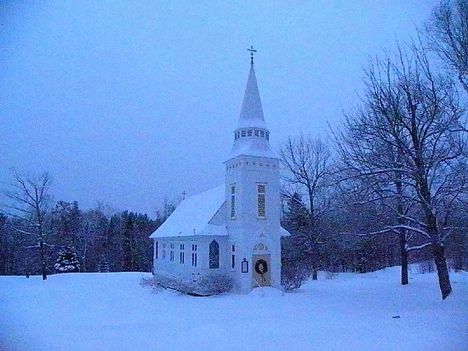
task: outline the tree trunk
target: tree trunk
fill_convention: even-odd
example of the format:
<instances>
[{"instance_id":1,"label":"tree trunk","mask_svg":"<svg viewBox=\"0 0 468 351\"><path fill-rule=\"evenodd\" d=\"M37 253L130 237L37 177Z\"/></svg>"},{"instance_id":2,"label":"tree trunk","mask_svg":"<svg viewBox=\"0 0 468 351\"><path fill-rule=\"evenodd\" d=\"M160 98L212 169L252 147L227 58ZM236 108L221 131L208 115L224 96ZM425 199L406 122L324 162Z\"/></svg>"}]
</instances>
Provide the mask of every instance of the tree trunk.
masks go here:
<instances>
[{"instance_id":1,"label":"tree trunk","mask_svg":"<svg viewBox=\"0 0 468 351\"><path fill-rule=\"evenodd\" d=\"M449 296L452 291L447 264L445 256L445 252L443 244L432 244L432 249L434 260L437 270L439 282L439 286L442 294L442 300Z\"/></svg>"},{"instance_id":2,"label":"tree trunk","mask_svg":"<svg viewBox=\"0 0 468 351\"><path fill-rule=\"evenodd\" d=\"M40 242L40 255L41 263L42 275L42 279L45 280L47 279L46 266L44 248L44 243L41 237Z\"/></svg>"},{"instance_id":3,"label":"tree trunk","mask_svg":"<svg viewBox=\"0 0 468 351\"><path fill-rule=\"evenodd\" d=\"M318 278L318 273L316 269L313 269L312 278L313 280L317 280Z\"/></svg>"},{"instance_id":4,"label":"tree trunk","mask_svg":"<svg viewBox=\"0 0 468 351\"><path fill-rule=\"evenodd\" d=\"M399 235L401 266L401 285L408 285L408 260L407 243L406 230L401 229ZM404 215L404 207L403 192L402 177L401 172L396 172L397 181L395 181L395 184L398 196L397 199L397 208L399 216L398 222L401 226L405 224L402 216ZM401 161L401 145L399 145L398 152L398 163L402 162Z\"/></svg>"},{"instance_id":5,"label":"tree trunk","mask_svg":"<svg viewBox=\"0 0 468 351\"><path fill-rule=\"evenodd\" d=\"M407 285L408 283L408 253L406 249L407 240L406 239L406 234L404 230L403 232L399 233L400 248L401 266L401 284L403 285Z\"/></svg>"}]
</instances>

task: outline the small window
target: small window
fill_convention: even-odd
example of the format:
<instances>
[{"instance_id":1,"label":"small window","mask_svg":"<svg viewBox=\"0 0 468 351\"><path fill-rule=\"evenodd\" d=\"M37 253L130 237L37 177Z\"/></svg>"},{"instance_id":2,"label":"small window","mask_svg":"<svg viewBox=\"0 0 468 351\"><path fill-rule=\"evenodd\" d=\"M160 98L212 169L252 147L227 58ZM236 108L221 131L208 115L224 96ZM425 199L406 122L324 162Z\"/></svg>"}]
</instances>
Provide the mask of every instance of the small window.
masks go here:
<instances>
[{"instance_id":1,"label":"small window","mask_svg":"<svg viewBox=\"0 0 468 351\"><path fill-rule=\"evenodd\" d=\"M231 188L231 203L230 205L231 219L235 218L236 212L236 192L235 185L232 185Z\"/></svg>"},{"instance_id":2,"label":"small window","mask_svg":"<svg viewBox=\"0 0 468 351\"><path fill-rule=\"evenodd\" d=\"M162 246L163 247L162 254L162 259L165 260L166 258L166 243L163 243Z\"/></svg>"},{"instance_id":3,"label":"small window","mask_svg":"<svg viewBox=\"0 0 468 351\"><path fill-rule=\"evenodd\" d=\"M185 244L180 244L179 261L180 264L184 264L185 262L185 254L184 250L185 248Z\"/></svg>"},{"instance_id":4,"label":"small window","mask_svg":"<svg viewBox=\"0 0 468 351\"><path fill-rule=\"evenodd\" d=\"M197 265L197 244L192 244L192 248L191 261L192 266L196 267Z\"/></svg>"},{"instance_id":5,"label":"small window","mask_svg":"<svg viewBox=\"0 0 468 351\"><path fill-rule=\"evenodd\" d=\"M175 247L174 243L170 243L170 261L174 261L175 256L174 251L174 247Z\"/></svg>"},{"instance_id":6,"label":"small window","mask_svg":"<svg viewBox=\"0 0 468 351\"><path fill-rule=\"evenodd\" d=\"M231 268L234 269L235 267L236 260L235 259L235 245L233 245L235 244L231 245L231 249L232 253L231 258Z\"/></svg>"},{"instance_id":7,"label":"small window","mask_svg":"<svg viewBox=\"0 0 468 351\"><path fill-rule=\"evenodd\" d=\"M159 244L158 246L158 241L155 241L155 259L158 259L158 248Z\"/></svg>"},{"instance_id":8,"label":"small window","mask_svg":"<svg viewBox=\"0 0 468 351\"><path fill-rule=\"evenodd\" d=\"M241 132L241 136L244 137L246 136L246 131L244 130L242 131Z\"/></svg>"},{"instance_id":9,"label":"small window","mask_svg":"<svg viewBox=\"0 0 468 351\"><path fill-rule=\"evenodd\" d=\"M265 136L265 132L264 131L260 131L260 136L263 137Z\"/></svg>"},{"instance_id":10,"label":"small window","mask_svg":"<svg viewBox=\"0 0 468 351\"><path fill-rule=\"evenodd\" d=\"M209 268L213 269L214 268L219 268L219 245L216 240L214 240L210 243L209 248Z\"/></svg>"},{"instance_id":11,"label":"small window","mask_svg":"<svg viewBox=\"0 0 468 351\"><path fill-rule=\"evenodd\" d=\"M255 130L254 134L255 132L255 136L259 136L259 130Z\"/></svg>"},{"instance_id":12,"label":"small window","mask_svg":"<svg viewBox=\"0 0 468 351\"><path fill-rule=\"evenodd\" d=\"M266 132L266 139L269 140L269 132Z\"/></svg>"},{"instance_id":13,"label":"small window","mask_svg":"<svg viewBox=\"0 0 468 351\"><path fill-rule=\"evenodd\" d=\"M247 136L252 136L252 130L248 130L247 132Z\"/></svg>"},{"instance_id":14,"label":"small window","mask_svg":"<svg viewBox=\"0 0 468 351\"><path fill-rule=\"evenodd\" d=\"M266 200L265 197L266 192L266 188L264 184L258 184L257 187L257 201L258 213L258 217L263 218L264 218L266 214L265 211Z\"/></svg>"}]
</instances>

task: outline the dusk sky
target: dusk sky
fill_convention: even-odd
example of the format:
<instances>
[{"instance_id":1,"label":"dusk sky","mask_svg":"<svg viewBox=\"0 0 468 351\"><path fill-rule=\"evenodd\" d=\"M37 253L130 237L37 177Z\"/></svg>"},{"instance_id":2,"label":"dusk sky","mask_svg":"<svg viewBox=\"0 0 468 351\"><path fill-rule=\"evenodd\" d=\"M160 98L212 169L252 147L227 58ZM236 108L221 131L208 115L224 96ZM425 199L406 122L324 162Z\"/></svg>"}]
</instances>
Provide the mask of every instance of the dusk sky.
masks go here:
<instances>
[{"instance_id":1,"label":"dusk sky","mask_svg":"<svg viewBox=\"0 0 468 351\"><path fill-rule=\"evenodd\" d=\"M369 58L395 46L395 39L405 42L428 17L436 1L415 0L383 1L157 1L54 1L42 2L2 1L0 8L0 188L8 188L11 168L26 172L49 172L53 178L52 192L56 200L77 200L82 208L93 207L97 201L104 201L120 209L147 212L152 218L164 199L176 200L184 190L191 195L218 185L224 182L223 164L231 148L249 68L248 46L256 47L255 67L266 121L271 132L271 142L274 149L290 135L297 135L301 132L326 137L329 123L337 127L343 119L343 113L357 104L362 87L362 70Z\"/></svg>"}]
</instances>

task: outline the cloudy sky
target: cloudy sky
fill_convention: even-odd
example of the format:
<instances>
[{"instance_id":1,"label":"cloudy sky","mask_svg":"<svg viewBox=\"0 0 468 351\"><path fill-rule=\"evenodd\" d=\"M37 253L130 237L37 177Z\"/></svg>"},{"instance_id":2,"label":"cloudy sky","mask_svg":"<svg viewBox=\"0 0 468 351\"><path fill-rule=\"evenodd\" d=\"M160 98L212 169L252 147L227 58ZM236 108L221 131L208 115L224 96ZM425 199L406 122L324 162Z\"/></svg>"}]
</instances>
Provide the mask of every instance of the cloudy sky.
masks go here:
<instances>
[{"instance_id":1,"label":"cloudy sky","mask_svg":"<svg viewBox=\"0 0 468 351\"><path fill-rule=\"evenodd\" d=\"M395 40L406 41L427 18L436 1L416 0L368 1L177 1L63 1L33 2L9 1L0 3L0 187L8 186L11 167L26 172L48 171L53 176L53 193L56 200L78 200L82 208L92 207L100 200L119 208L147 212L151 217L165 197L176 200L184 190L190 195L222 183L224 175L223 163L231 147L249 67L248 47L253 44L258 50L255 67L266 120L270 128L272 145L276 148L287 137L302 132L326 136L328 124L339 125L343 114L357 103L361 85L362 69L368 58L394 46Z\"/></svg>"}]
</instances>

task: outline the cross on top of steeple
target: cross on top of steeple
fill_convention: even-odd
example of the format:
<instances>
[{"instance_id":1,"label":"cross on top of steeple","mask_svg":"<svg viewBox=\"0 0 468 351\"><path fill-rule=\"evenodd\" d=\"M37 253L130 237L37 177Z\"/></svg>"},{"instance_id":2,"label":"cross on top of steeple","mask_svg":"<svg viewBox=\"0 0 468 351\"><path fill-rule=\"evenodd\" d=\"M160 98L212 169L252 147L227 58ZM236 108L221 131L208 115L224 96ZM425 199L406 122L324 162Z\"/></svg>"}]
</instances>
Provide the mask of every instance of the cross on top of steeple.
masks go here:
<instances>
[{"instance_id":1,"label":"cross on top of steeple","mask_svg":"<svg viewBox=\"0 0 468 351\"><path fill-rule=\"evenodd\" d=\"M250 52L251 59L250 63L252 67L254 64L254 53L258 52L257 51L251 44L251 47L248 49L246 50Z\"/></svg>"}]
</instances>

